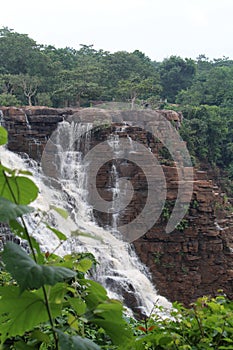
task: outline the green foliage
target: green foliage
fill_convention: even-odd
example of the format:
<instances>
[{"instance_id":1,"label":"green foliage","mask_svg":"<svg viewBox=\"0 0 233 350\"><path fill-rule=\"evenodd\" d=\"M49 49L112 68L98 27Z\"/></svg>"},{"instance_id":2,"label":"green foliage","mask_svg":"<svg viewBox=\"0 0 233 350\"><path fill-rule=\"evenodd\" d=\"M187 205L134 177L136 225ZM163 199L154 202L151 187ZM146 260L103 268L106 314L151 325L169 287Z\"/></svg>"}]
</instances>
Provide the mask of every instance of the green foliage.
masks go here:
<instances>
[{"instance_id":1,"label":"green foliage","mask_svg":"<svg viewBox=\"0 0 233 350\"><path fill-rule=\"evenodd\" d=\"M161 212L161 217L162 221L167 222L168 222L168 220L172 212L174 205L174 201L172 200L166 200L163 207L162 214Z\"/></svg>"},{"instance_id":2,"label":"green foliage","mask_svg":"<svg viewBox=\"0 0 233 350\"><path fill-rule=\"evenodd\" d=\"M134 108L134 103L136 98L146 99L150 97L156 95L157 97L161 90L161 86L159 83L159 76L157 76L157 80L155 77L144 78L138 74L131 74L129 78L127 79L123 79L118 81L118 86L117 93L123 100L126 99L126 101L131 101L131 108Z\"/></svg>"},{"instance_id":3,"label":"green foliage","mask_svg":"<svg viewBox=\"0 0 233 350\"><path fill-rule=\"evenodd\" d=\"M27 253L23 251L21 247L16 244L11 242L7 242L4 248L2 255L2 259L5 264L6 270L11 273L12 277L16 280L20 287L21 292L27 289L38 289L45 285L53 285L61 281L69 279L75 277L76 273L68 269L63 267L53 266L46 266L37 264Z\"/></svg>"},{"instance_id":4,"label":"green foliage","mask_svg":"<svg viewBox=\"0 0 233 350\"><path fill-rule=\"evenodd\" d=\"M161 252L157 252L153 253L153 259L155 264L160 264L161 260L161 258L163 255L163 253Z\"/></svg>"},{"instance_id":5,"label":"green foliage","mask_svg":"<svg viewBox=\"0 0 233 350\"><path fill-rule=\"evenodd\" d=\"M50 208L51 209L55 210L59 215L65 219L67 219L69 215L67 211L62 208L57 207L53 205L51 205Z\"/></svg>"},{"instance_id":6,"label":"green foliage","mask_svg":"<svg viewBox=\"0 0 233 350\"><path fill-rule=\"evenodd\" d=\"M101 348L90 340L88 339L83 339L82 337L78 336L69 336L59 331L58 330L59 338L59 343L62 350L100 350Z\"/></svg>"},{"instance_id":7,"label":"green foliage","mask_svg":"<svg viewBox=\"0 0 233 350\"><path fill-rule=\"evenodd\" d=\"M232 96L233 78L233 69L232 65L228 67L224 66L220 67L212 64L208 70L199 70L194 80L192 85L186 90L181 90L177 97L177 103L196 105L197 106L201 104L220 106L227 107L232 106L232 102L233 94Z\"/></svg>"},{"instance_id":8,"label":"green foliage","mask_svg":"<svg viewBox=\"0 0 233 350\"><path fill-rule=\"evenodd\" d=\"M18 205L2 197L0 197L0 222L4 222L8 223L9 221L21 216L32 211L34 209L27 206L22 205Z\"/></svg>"},{"instance_id":9,"label":"green foliage","mask_svg":"<svg viewBox=\"0 0 233 350\"><path fill-rule=\"evenodd\" d=\"M37 73L46 72L46 68L48 67L47 60L43 53L41 52L40 48L33 39L31 39L25 34L19 34L8 28L4 27L5 28L0 29L0 61L1 73L18 74L22 73L23 74L27 73L33 75Z\"/></svg>"},{"instance_id":10,"label":"green foliage","mask_svg":"<svg viewBox=\"0 0 233 350\"><path fill-rule=\"evenodd\" d=\"M4 286L0 288L0 293L1 297L0 302L0 320L1 324L0 337L1 343L3 344L7 338L10 338L18 335L21 336L27 331L31 330L36 326L44 322L48 322L48 315L43 297L34 292L25 291L24 293L20 295L20 289L16 286ZM50 304L50 308L52 311L53 318L59 315L61 311L61 304L51 300Z\"/></svg>"},{"instance_id":11,"label":"green foliage","mask_svg":"<svg viewBox=\"0 0 233 350\"><path fill-rule=\"evenodd\" d=\"M125 349L129 350L134 349L141 350L148 349L152 350L157 349L180 349L184 350L225 349L233 349L233 315L232 313L233 303L221 295L215 298L204 297L197 300L189 310L177 303L174 303L170 318L160 318L158 314L160 310L156 308L153 313L143 323L130 320L134 327L136 337L132 342L127 345Z\"/></svg>"},{"instance_id":12,"label":"green foliage","mask_svg":"<svg viewBox=\"0 0 233 350\"><path fill-rule=\"evenodd\" d=\"M0 196L1 196L11 201L16 204L26 205L30 203L35 200L38 194L38 187L34 183L34 182L27 177L22 176L25 172L14 170L7 168L0 163ZM28 174L28 172L25 173Z\"/></svg>"},{"instance_id":13,"label":"green foliage","mask_svg":"<svg viewBox=\"0 0 233 350\"><path fill-rule=\"evenodd\" d=\"M189 227L189 221L186 219L182 219L178 224L176 227L176 229L182 232L187 228Z\"/></svg>"},{"instance_id":14,"label":"green foliage","mask_svg":"<svg viewBox=\"0 0 233 350\"><path fill-rule=\"evenodd\" d=\"M170 56L172 57L166 59L160 64L159 69L163 89L162 93L162 97L168 99L169 103L174 103L176 99L178 92L189 87L192 83L192 79L194 78L196 71L195 62L190 59L183 59L180 57L174 56Z\"/></svg>"},{"instance_id":15,"label":"green foliage","mask_svg":"<svg viewBox=\"0 0 233 350\"><path fill-rule=\"evenodd\" d=\"M8 135L6 130L1 126L0 127L0 146L6 144L8 140Z\"/></svg>"},{"instance_id":16,"label":"green foliage","mask_svg":"<svg viewBox=\"0 0 233 350\"><path fill-rule=\"evenodd\" d=\"M231 180L232 179L233 181L233 164L230 164L228 168L228 174Z\"/></svg>"},{"instance_id":17,"label":"green foliage","mask_svg":"<svg viewBox=\"0 0 233 350\"><path fill-rule=\"evenodd\" d=\"M36 105L51 107L52 107L52 105L51 94L47 92L40 92L36 94Z\"/></svg>"},{"instance_id":18,"label":"green foliage","mask_svg":"<svg viewBox=\"0 0 233 350\"><path fill-rule=\"evenodd\" d=\"M35 76L31 76L28 74L20 74L22 73L15 75L11 76L11 84L15 86L17 88L19 88L19 93L22 93L25 97L27 100L27 104L31 106L32 104L32 99L36 94L39 86L41 82L39 77Z\"/></svg>"},{"instance_id":19,"label":"green foliage","mask_svg":"<svg viewBox=\"0 0 233 350\"><path fill-rule=\"evenodd\" d=\"M183 138L187 143L188 148L191 153L196 156L199 160L225 167L233 160L233 149L231 149L232 141L231 129L232 117L225 115L225 111L218 107L214 106L208 106L193 107L184 107L183 112L185 119L181 129L181 134Z\"/></svg>"},{"instance_id":20,"label":"green foliage","mask_svg":"<svg viewBox=\"0 0 233 350\"><path fill-rule=\"evenodd\" d=\"M131 331L127 324L121 317L123 310L122 304L118 301L112 300L109 302L104 288L95 282L90 280L85 280L84 283L88 292L87 296L85 297L89 310L93 310L93 312L90 316L89 321L93 322L103 328L110 337L114 344L123 344L128 342L132 335ZM112 319L111 323L108 322Z\"/></svg>"},{"instance_id":21,"label":"green foliage","mask_svg":"<svg viewBox=\"0 0 233 350\"><path fill-rule=\"evenodd\" d=\"M16 96L8 93L1 93L0 96L0 106L18 106L20 105L20 101L18 100Z\"/></svg>"}]
</instances>

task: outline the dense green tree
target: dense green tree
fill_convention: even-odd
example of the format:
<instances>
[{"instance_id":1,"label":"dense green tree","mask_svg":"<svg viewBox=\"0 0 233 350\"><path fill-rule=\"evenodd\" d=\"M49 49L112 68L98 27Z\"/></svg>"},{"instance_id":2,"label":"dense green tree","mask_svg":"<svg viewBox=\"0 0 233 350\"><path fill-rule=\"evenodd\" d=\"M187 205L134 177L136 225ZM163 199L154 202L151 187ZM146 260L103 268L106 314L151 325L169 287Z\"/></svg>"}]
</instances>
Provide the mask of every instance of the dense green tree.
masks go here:
<instances>
[{"instance_id":1,"label":"dense green tree","mask_svg":"<svg viewBox=\"0 0 233 350\"><path fill-rule=\"evenodd\" d=\"M3 94L8 95L9 95L8 100L8 101L13 100L9 97L14 95L15 95L15 97L22 103L20 104L25 104L32 105L32 100L35 96L37 92L41 82L41 78L40 78L36 76L31 76L27 74L3 74L5 75L0 75L0 90Z\"/></svg>"},{"instance_id":2,"label":"dense green tree","mask_svg":"<svg viewBox=\"0 0 233 350\"><path fill-rule=\"evenodd\" d=\"M96 99L100 96L101 92L101 88L98 83L99 82L92 78L96 74L97 75L96 67L92 67L88 66L85 70L84 67L74 69L73 71L65 70L61 71L58 75L58 81L57 89L53 93L52 99L58 103L68 106L72 105L75 106L80 106L82 98L87 100Z\"/></svg>"},{"instance_id":3,"label":"dense green tree","mask_svg":"<svg viewBox=\"0 0 233 350\"><path fill-rule=\"evenodd\" d=\"M0 106L18 106L20 105L20 101L17 99L15 95L7 93L1 93L0 96Z\"/></svg>"},{"instance_id":4,"label":"dense green tree","mask_svg":"<svg viewBox=\"0 0 233 350\"><path fill-rule=\"evenodd\" d=\"M233 106L233 67L224 66L220 67L213 66L207 70L201 70L197 75L192 85L189 89L181 91L178 95L176 99L178 103L195 105L204 104L220 106Z\"/></svg>"},{"instance_id":5,"label":"dense green tree","mask_svg":"<svg viewBox=\"0 0 233 350\"><path fill-rule=\"evenodd\" d=\"M183 109L184 119L181 130L181 134L183 138L187 143L189 151L200 160L221 166L226 166L228 162L225 156L225 149L227 145L229 137L229 123L228 118L225 118L219 107L215 106L206 106L193 107L189 106Z\"/></svg>"},{"instance_id":6,"label":"dense green tree","mask_svg":"<svg viewBox=\"0 0 233 350\"><path fill-rule=\"evenodd\" d=\"M161 78L161 82L163 90L162 91L162 97L168 100L171 104L175 102L178 92L187 88L191 86L194 77L196 73L196 67L195 62L191 59L183 59L177 56L172 56L166 59L160 64L159 69L160 74Z\"/></svg>"},{"instance_id":7,"label":"dense green tree","mask_svg":"<svg viewBox=\"0 0 233 350\"><path fill-rule=\"evenodd\" d=\"M48 45L50 46L43 46L42 50L47 57L48 57L56 68L56 70L60 70L65 69L69 70L74 68L77 60L76 54L77 56L77 52L75 49L67 47L65 48L60 48L56 49L54 46Z\"/></svg>"},{"instance_id":8,"label":"dense green tree","mask_svg":"<svg viewBox=\"0 0 233 350\"><path fill-rule=\"evenodd\" d=\"M16 86L23 90L22 91L27 100L27 104L30 106L32 105L32 98L36 95L38 88L38 87L40 84L40 78L35 76L31 76L27 74L23 75L24 74L21 74L13 76L12 80Z\"/></svg>"},{"instance_id":9,"label":"dense green tree","mask_svg":"<svg viewBox=\"0 0 233 350\"><path fill-rule=\"evenodd\" d=\"M129 53L125 51L121 51L106 55L102 58L102 62L105 72L102 80L102 84L106 87L106 98L108 99L117 98L119 91L118 83L127 80L132 80L132 77L136 76L143 80L150 78L155 79L158 84L159 80L158 73L155 69L150 59L141 52L137 50L135 52Z\"/></svg>"},{"instance_id":10,"label":"dense green tree","mask_svg":"<svg viewBox=\"0 0 233 350\"><path fill-rule=\"evenodd\" d=\"M5 27L0 30L0 73L7 74L23 74L38 75L36 74L44 75L48 74L50 67L50 62L47 57L43 52L40 47L34 40L30 38L25 34L20 34L15 32L11 29Z\"/></svg>"},{"instance_id":11,"label":"dense green tree","mask_svg":"<svg viewBox=\"0 0 233 350\"><path fill-rule=\"evenodd\" d=\"M161 91L161 86L154 78L150 77L145 79L141 79L139 75L133 74L128 78L130 79L121 80L118 82L118 86L117 93L123 100L125 99L131 103L131 109L133 109L135 104L136 98L145 99L146 99L152 96L158 96L158 95Z\"/></svg>"}]
</instances>

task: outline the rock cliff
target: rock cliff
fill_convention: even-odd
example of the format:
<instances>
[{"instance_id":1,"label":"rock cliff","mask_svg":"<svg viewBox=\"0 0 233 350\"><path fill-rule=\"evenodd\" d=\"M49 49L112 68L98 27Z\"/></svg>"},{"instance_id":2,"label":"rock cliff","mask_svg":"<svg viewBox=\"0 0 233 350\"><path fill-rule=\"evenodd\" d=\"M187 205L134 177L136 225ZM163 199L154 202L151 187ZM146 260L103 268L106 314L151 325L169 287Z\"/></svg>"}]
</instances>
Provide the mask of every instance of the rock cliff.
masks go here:
<instances>
[{"instance_id":1,"label":"rock cliff","mask_svg":"<svg viewBox=\"0 0 233 350\"><path fill-rule=\"evenodd\" d=\"M161 164L166 181L166 202L159 220L142 236L133 243L140 258L149 267L153 279L160 294L166 296L170 301L177 300L187 305L198 297L206 294L215 295L219 290L223 290L229 298L233 298L233 220L231 213L224 210L225 204L219 188L207 177L207 173L198 169L194 169L193 193L190 205L185 216L173 232L166 233L165 228L177 196L179 184L177 165L164 148L161 142L147 131L146 124L150 123L150 118L162 116L176 123L181 121L181 116L173 111L151 111L145 116L138 118L138 113L123 111L105 111L97 109L76 110L68 109L56 109L43 107L17 108L6 107L2 109L1 121L8 131L9 139L8 148L15 152L24 152L39 161L47 141L61 120L74 121L96 122L97 128L92 132L91 147L95 146L100 142L106 141L111 133L123 138L129 137L147 147L157 158ZM118 225L123 225L133 220L145 205L148 187L147 181L144 173L137 165L132 162L122 159L117 162L119 177L126 177L131 181L134 191L134 195L127 209L121 212L118 218ZM99 192L104 199L111 200L109 196L109 175L112 164L111 160L99 168L96 185ZM112 220L111 215L95 211L95 216L100 225L105 226L109 225ZM98 128L98 120L105 121L105 127Z\"/></svg>"}]
</instances>

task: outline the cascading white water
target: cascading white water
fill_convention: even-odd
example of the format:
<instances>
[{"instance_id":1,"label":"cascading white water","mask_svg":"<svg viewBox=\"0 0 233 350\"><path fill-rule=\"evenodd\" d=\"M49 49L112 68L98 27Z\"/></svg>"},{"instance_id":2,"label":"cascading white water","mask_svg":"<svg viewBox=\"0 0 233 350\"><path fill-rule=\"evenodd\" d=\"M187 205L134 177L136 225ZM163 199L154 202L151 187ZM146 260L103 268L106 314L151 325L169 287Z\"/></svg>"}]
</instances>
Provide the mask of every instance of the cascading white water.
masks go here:
<instances>
[{"instance_id":1,"label":"cascading white water","mask_svg":"<svg viewBox=\"0 0 233 350\"><path fill-rule=\"evenodd\" d=\"M27 114L25 112L24 116L25 114L25 119L26 125L29 130L31 130L31 126L29 121L28 118Z\"/></svg>"},{"instance_id":2,"label":"cascading white water","mask_svg":"<svg viewBox=\"0 0 233 350\"><path fill-rule=\"evenodd\" d=\"M0 110L0 126L2 126L4 122L4 116L2 110Z\"/></svg>"},{"instance_id":3,"label":"cascading white water","mask_svg":"<svg viewBox=\"0 0 233 350\"><path fill-rule=\"evenodd\" d=\"M110 297L121 299L124 303L124 296L131 293L142 313L149 314L155 303L170 308L170 304L165 298L158 295L148 276L148 272L146 268L139 260L130 244L123 242L110 232L99 227L94 221L91 207L87 201L88 196L87 185L88 180L87 165L83 160L83 155L80 149L80 135L85 135L82 139L82 151L87 152L89 147L91 124L71 123L64 121L58 125L57 133L48 143L45 150L45 155L42 160L43 172L28 159L24 160L3 148L0 154L3 164L16 168L29 168L33 173L35 181L40 189L40 194L34 206L47 213L52 206L64 208L69 212L70 217L65 219L58 215L55 211L51 211L47 218L50 224L56 227L67 235L68 240L55 251L62 255L72 252L88 251L94 254L99 264L93 277L107 288ZM57 239L38 218L28 218L30 230L45 251L52 252L59 243ZM77 230L90 234L89 238L83 235L73 236L71 232ZM112 140L115 145L117 149L117 141Z\"/></svg>"},{"instance_id":4,"label":"cascading white water","mask_svg":"<svg viewBox=\"0 0 233 350\"><path fill-rule=\"evenodd\" d=\"M118 173L116 163L116 159L112 164L110 176L110 182L112 193L112 205L111 209L112 215L111 226L110 224L109 230L115 234L116 236L117 232L118 222L119 213L117 210L120 206L120 192L121 190L120 186ZM108 143L112 149L117 159L120 151L119 146L119 135L117 134L111 134L108 139ZM119 128L118 132L122 132L122 129Z\"/></svg>"}]
</instances>

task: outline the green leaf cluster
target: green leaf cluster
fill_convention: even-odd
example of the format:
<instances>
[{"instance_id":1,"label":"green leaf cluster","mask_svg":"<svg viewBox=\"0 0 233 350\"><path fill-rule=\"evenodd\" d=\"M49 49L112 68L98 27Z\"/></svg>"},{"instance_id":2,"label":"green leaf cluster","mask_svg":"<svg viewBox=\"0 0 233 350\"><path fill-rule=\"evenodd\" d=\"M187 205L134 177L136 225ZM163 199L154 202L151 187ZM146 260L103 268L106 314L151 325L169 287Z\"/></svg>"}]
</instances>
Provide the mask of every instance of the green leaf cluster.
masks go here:
<instances>
[{"instance_id":1,"label":"green leaf cluster","mask_svg":"<svg viewBox=\"0 0 233 350\"><path fill-rule=\"evenodd\" d=\"M155 308L154 312L146 319L142 322L131 320L131 323L134 328L135 336L132 342L127 345L125 349L130 350L136 349L138 350L151 349L149 350L159 349L176 350L174 349L188 350L233 349L233 302L226 299L222 294L215 298L205 297L200 298L194 303L190 309L187 309L178 303L173 303L173 309L169 318L162 318L158 315L162 308Z\"/></svg>"}]
</instances>

